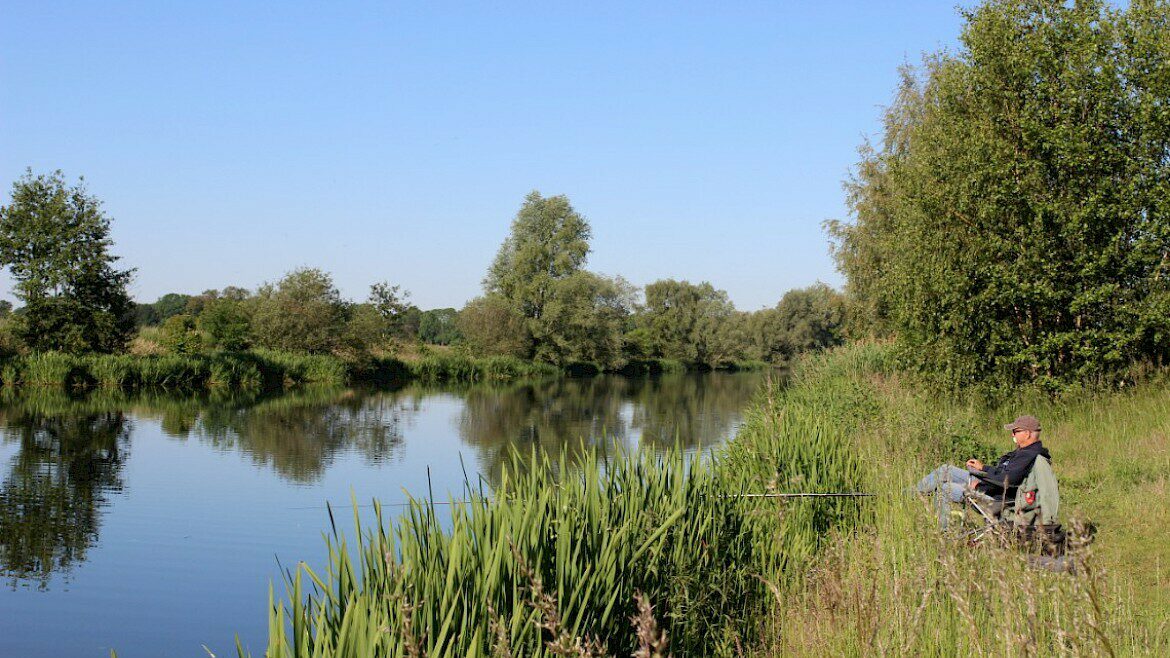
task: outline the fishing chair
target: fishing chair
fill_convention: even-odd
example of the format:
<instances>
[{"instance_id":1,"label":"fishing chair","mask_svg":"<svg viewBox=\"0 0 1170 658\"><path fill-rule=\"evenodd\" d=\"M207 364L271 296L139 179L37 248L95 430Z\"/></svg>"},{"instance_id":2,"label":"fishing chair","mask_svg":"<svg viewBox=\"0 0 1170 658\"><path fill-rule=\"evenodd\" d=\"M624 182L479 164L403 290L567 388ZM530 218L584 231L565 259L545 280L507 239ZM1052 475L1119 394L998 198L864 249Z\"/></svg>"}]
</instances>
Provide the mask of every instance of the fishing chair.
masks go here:
<instances>
[{"instance_id":1,"label":"fishing chair","mask_svg":"<svg viewBox=\"0 0 1170 658\"><path fill-rule=\"evenodd\" d=\"M1050 463L1044 456L1038 456L1028 476L1018 488L1014 499L991 500L973 491L965 492L964 508L971 510L981 525L969 531L966 536L973 544L991 537L999 538L1002 542L1021 546L1038 555L1060 558L1065 552L1068 536L1058 521L1060 503L1058 483Z\"/></svg>"}]
</instances>

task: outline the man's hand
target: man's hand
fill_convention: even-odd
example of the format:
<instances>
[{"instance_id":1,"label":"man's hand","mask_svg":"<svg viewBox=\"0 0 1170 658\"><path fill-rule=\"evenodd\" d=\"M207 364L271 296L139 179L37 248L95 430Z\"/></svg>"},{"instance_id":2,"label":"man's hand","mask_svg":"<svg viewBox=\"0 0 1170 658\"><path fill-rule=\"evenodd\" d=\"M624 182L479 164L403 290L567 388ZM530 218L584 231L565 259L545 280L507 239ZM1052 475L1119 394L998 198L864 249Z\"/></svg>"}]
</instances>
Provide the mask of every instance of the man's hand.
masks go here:
<instances>
[{"instance_id":1,"label":"man's hand","mask_svg":"<svg viewBox=\"0 0 1170 658\"><path fill-rule=\"evenodd\" d=\"M980 460L976 459L969 459L966 463L967 468L973 470L981 471L985 470L984 465Z\"/></svg>"}]
</instances>

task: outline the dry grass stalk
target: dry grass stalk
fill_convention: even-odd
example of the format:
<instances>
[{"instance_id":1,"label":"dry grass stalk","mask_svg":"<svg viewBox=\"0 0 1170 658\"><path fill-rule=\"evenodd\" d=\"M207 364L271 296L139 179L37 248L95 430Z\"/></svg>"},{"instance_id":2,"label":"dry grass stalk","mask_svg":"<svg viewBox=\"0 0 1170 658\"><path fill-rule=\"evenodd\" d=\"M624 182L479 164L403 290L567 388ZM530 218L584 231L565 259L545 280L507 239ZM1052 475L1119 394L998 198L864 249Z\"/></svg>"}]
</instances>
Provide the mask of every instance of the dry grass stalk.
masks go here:
<instances>
[{"instance_id":1,"label":"dry grass stalk","mask_svg":"<svg viewBox=\"0 0 1170 658\"><path fill-rule=\"evenodd\" d=\"M489 629L492 635L492 658L513 658L510 636L507 626L501 618L495 607L489 605L488 609L489 617Z\"/></svg>"},{"instance_id":2,"label":"dry grass stalk","mask_svg":"<svg viewBox=\"0 0 1170 658\"><path fill-rule=\"evenodd\" d=\"M630 619L634 626L638 643L638 649L632 654L633 658L669 658L670 654L668 652L669 641L665 630L660 630L653 612L653 608L645 595L641 592L635 592L634 598L637 605L638 613Z\"/></svg>"},{"instance_id":3,"label":"dry grass stalk","mask_svg":"<svg viewBox=\"0 0 1170 658\"><path fill-rule=\"evenodd\" d=\"M582 658L600 658L607 655L605 648L596 638L574 636L564 625L559 612L557 598L552 594L545 591L542 578L527 562L512 542L511 547L520 575L524 580L530 596L529 605L539 613L538 626L549 633L545 641L545 647L552 655Z\"/></svg>"}]
</instances>

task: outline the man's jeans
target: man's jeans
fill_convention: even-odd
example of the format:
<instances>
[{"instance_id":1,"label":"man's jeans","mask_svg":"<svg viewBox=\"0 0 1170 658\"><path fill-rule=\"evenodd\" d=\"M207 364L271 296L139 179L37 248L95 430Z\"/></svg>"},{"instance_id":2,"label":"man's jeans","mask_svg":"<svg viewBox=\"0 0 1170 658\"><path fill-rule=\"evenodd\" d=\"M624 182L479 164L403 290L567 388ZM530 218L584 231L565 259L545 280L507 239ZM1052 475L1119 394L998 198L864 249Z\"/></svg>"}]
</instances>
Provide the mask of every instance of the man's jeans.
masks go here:
<instances>
[{"instance_id":1,"label":"man's jeans","mask_svg":"<svg viewBox=\"0 0 1170 658\"><path fill-rule=\"evenodd\" d=\"M964 492L969 489L972 477L966 470L949 465L942 465L923 478L917 485L917 492L922 493L928 493L935 492L951 502L962 503Z\"/></svg>"},{"instance_id":2,"label":"man's jeans","mask_svg":"<svg viewBox=\"0 0 1170 658\"><path fill-rule=\"evenodd\" d=\"M943 529L947 528L949 508L948 501L952 503L961 503L964 498L964 493L970 489L970 483L973 477L964 469L948 465L942 465L930 473L919 482L916 488L919 493L934 493L939 513L940 525ZM984 494L974 491L974 495L991 500Z\"/></svg>"}]
</instances>

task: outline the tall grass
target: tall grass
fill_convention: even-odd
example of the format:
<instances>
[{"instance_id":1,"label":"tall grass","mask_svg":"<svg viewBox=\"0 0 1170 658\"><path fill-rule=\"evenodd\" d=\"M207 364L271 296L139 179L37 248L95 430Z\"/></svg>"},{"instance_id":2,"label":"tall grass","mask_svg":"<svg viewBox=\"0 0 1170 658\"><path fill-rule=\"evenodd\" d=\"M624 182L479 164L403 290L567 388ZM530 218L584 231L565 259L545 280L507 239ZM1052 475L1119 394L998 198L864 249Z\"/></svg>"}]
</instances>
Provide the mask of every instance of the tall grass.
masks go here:
<instances>
[{"instance_id":1,"label":"tall grass","mask_svg":"<svg viewBox=\"0 0 1170 658\"><path fill-rule=\"evenodd\" d=\"M1055 400L1026 390L997 403L938 397L892 367L885 347L862 344L804 363L799 378L837 379L842 390L859 391L866 403L846 415L860 419L849 434L849 447L860 459L865 489L879 494L868 506L862 523L852 532L831 531L803 581L778 590L782 598L759 629L753 653L770 656L939 655L1165 655L1170 652L1170 579L1162 566L1170 557L1163 533L1170 516L1166 474L1170 472L1170 390L1165 381L1152 380L1132 391L1086 393ZM990 458L1011 449L1001 424L1024 412L1039 416L1061 486L1065 525L1074 528L1080 520L1099 526L1096 542L1077 554L1076 574L1055 574L1033 568L1018 547L972 547L961 538L940 533L935 508L905 493L907 487L941 462L960 464L971 455Z\"/></svg>"},{"instance_id":2,"label":"tall grass","mask_svg":"<svg viewBox=\"0 0 1170 658\"><path fill-rule=\"evenodd\" d=\"M774 499L741 496L745 492L838 491L856 488L860 465L842 447L851 424L826 422L821 413L847 414L864 401L829 389L807 388L793 394L771 389L731 450L710 460L685 458L678 449L661 455L622 455L606 463L594 452L562 456L556 463L533 455L534 467L512 466L490 497L468 490L468 500L442 509L421 501L391 524L379 514L376 527L358 534L356 550L335 530L328 543L330 560L322 572L301 564L289 578L287 599L272 603L268 656L407 655L515 656L629 654L646 636L651 625L665 636L676 655L731 654L764 615L771 587L804 570L830 530L851 527L862 513L859 499ZM766 412L783 404L786 412L778 422ZM645 605L657 611L654 625L646 620ZM640 632L629 620L637 615L643 619Z\"/></svg>"},{"instance_id":3,"label":"tall grass","mask_svg":"<svg viewBox=\"0 0 1170 658\"><path fill-rule=\"evenodd\" d=\"M480 358L449 352L438 352L425 355L418 359L405 364L410 377L426 382L501 382L522 379L554 376L559 373L558 369L550 365L504 356L495 356Z\"/></svg>"},{"instance_id":4,"label":"tall grass","mask_svg":"<svg viewBox=\"0 0 1170 658\"><path fill-rule=\"evenodd\" d=\"M399 655L491 655L494 647L508 646L514 655L539 656L549 653L541 626L553 614L570 643L595 644L614 652L633 643L635 632L628 619L638 613L635 593L642 592L659 610L674 647L701 652L712 650L724 640L723 627L761 599L761 585L750 573L755 548L746 526L746 505L726 497L719 478L704 464L689 468L679 454L658 458L648 456L619 461L607 469L591 457L570 471L566 461L510 473L490 500L470 491L471 503L455 505L449 517L427 503L418 502L392 527L382 523L359 539L356 564L344 539L336 533L329 542L330 563L322 574L303 566L292 579L289 603L274 604L268 656ZM556 598L549 611L543 594Z\"/></svg>"},{"instance_id":5,"label":"tall grass","mask_svg":"<svg viewBox=\"0 0 1170 658\"><path fill-rule=\"evenodd\" d=\"M469 501L441 508L420 500L392 524L378 512L376 527L359 531L352 546L334 526L323 571L302 564L288 574L288 597L271 601L268 656L622 655L668 645L674 655L1153 655L1170 652L1166 541L1170 390L1165 381L1148 383L1134 392L1089 395L1057 402L1024 394L999 406L935 397L898 372L886 346L866 342L803 360L793 371L789 387L765 389L734 442L709 460L687 461L679 454L623 456L607 464L588 452L579 471L565 459L533 469L513 468L491 496L469 490ZM1031 568L1018 548L973 547L938 530L936 512L905 489L937 463L1006 452L1001 423L1026 410L1042 416L1071 520L1084 515L1102 527L1097 543L1077 554L1075 574L1055 574ZM740 493L870 491L876 498L788 499L741 497Z\"/></svg>"}]
</instances>

